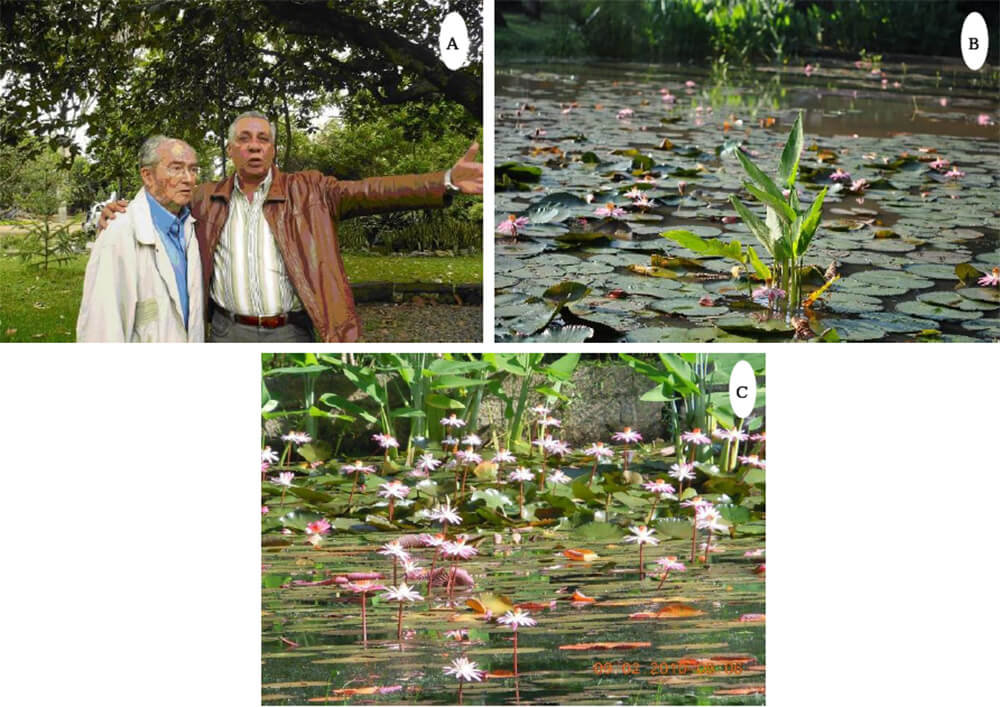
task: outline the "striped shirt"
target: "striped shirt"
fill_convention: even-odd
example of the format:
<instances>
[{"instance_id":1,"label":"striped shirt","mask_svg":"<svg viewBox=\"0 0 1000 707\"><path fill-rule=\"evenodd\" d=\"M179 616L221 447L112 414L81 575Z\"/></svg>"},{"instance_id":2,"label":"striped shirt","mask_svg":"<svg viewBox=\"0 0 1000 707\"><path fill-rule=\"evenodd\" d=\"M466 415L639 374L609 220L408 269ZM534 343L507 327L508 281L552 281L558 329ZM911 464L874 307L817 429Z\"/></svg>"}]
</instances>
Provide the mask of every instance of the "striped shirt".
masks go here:
<instances>
[{"instance_id":1,"label":"striped shirt","mask_svg":"<svg viewBox=\"0 0 1000 707\"><path fill-rule=\"evenodd\" d=\"M229 208L229 213L214 255L214 274L211 284L211 298L224 309L237 314L267 316L299 310L302 306L288 277L284 262L263 212L263 207L274 173L270 172L254 193L252 202L243 194L237 174Z\"/></svg>"}]
</instances>

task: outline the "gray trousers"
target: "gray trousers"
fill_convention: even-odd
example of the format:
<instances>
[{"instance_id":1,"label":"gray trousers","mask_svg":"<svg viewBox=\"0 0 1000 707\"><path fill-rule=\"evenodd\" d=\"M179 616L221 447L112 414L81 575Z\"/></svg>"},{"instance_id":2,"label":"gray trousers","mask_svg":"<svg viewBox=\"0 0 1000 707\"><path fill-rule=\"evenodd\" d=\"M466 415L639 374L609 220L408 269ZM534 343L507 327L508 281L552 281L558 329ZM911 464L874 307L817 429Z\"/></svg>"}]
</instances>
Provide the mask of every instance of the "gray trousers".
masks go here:
<instances>
[{"instance_id":1,"label":"gray trousers","mask_svg":"<svg viewBox=\"0 0 1000 707\"><path fill-rule=\"evenodd\" d=\"M289 323L281 327L271 329L246 325L236 322L216 309L213 313L206 341L214 343L276 343L299 342L315 343L316 339L312 329L298 324Z\"/></svg>"}]
</instances>

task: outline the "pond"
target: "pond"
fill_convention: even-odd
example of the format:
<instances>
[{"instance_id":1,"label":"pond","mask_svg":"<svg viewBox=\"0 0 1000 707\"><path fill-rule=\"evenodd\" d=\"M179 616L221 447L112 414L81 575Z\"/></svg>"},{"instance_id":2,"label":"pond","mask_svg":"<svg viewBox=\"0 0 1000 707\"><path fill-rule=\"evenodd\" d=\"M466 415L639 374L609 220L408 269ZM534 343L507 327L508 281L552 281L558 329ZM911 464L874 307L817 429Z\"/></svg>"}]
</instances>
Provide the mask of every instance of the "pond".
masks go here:
<instances>
[{"instance_id":1,"label":"pond","mask_svg":"<svg viewBox=\"0 0 1000 707\"><path fill-rule=\"evenodd\" d=\"M461 564L475 579L475 587L456 589L455 606L448 607L445 588L437 588L433 609L425 601L406 606L403 616L404 650L398 650L396 605L376 598L367 610L368 649L361 645L360 607L357 597L335 584L295 586L295 582L316 582L350 572L381 572L391 584L391 561L376 552L382 545L400 536L357 523L342 525L348 533L335 535L316 548L279 534L265 534L263 609L263 699L266 704L298 704L317 700L428 704L454 704L457 684L441 671L452 660L463 655L497 676L464 687L464 701L470 704L658 704L663 703L762 704L765 675L763 558L743 555L764 546L763 524L719 541L710 565L691 565L689 571L671 573L658 592L659 574L638 580L636 548L621 542L622 529L602 522L571 531L531 528L472 533L483 538L478 556ZM466 606L465 601L487 592L509 597L517 604L528 604L538 626L520 629L518 682L501 671L512 671L511 632ZM679 537L646 549L647 572L653 559L669 554L687 562L691 542ZM337 695L333 690L398 687L384 695ZM674 535L690 534L690 521L665 519L654 528L676 527ZM589 549L598 557L576 562L563 555L566 549ZM602 642L642 645L577 650L564 646ZM429 565L431 549L413 551ZM426 581L413 583L426 599ZM574 591L594 601L573 602ZM446 635L465 628L461 641ZM278 511L277 497L268 503Z\"/></svg>"},{"instance_id":2,"label":"pond","mask_svg":"<svg viewBox=\"0 0 1000 707\"><path fill-rule=\"evenodd\" d=\"M596 330L592 340L635 342L793 340L792 318L752 294L762 284L733 269L736 261L697 253L659 235L680 228L703 238L758 244L729 201L733 193L764 218L742 187L747 178L734 153L741 148L766 172L773 173L796 114L801 111L804 142L798 177L803 200L828 187L819 228L805 258L804 294L834 280L804 315L813 334L835 331L845 341L987 341L1000 337L1000 290L977 283L1000 263L1000 215L997 210L998 104L996 74L929 65L823 61L804 67L761 68L736 78L734 71L615 64L518 66L498 70L496 82L497 225L512 215L528 219L515 238L499 235L496 244L496 331L498 340L512 340L566 324L584 324ZM565 280L582 284L580 292L549 325L554 306L545 290ZM624 195L635 188L653 204L639 207ZM609 203L621 208L613 217L594 213Z\"/></svg>"}]
</instances>

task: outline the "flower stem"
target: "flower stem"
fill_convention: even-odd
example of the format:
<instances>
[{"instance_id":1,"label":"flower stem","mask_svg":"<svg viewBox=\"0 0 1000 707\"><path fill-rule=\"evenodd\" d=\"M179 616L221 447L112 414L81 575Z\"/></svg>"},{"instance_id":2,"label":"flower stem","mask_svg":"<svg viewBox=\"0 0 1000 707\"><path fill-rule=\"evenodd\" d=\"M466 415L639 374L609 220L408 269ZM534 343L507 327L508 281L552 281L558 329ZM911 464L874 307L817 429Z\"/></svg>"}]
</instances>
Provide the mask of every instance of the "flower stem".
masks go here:
<instances>
[{"instance_id":1,"label":"flower stem","mask_svg":"<svg viewBox=\"0 0 1000 707\"><path fill-rule=\"evenodd\" d=\"M461 705L463 704L462 699L462 692L464 683L461 679L459 681L458 700L458 704Z\"/></svg>"},{"instance_id":2,"label":"flower stem","mask_svg":"<svg viewBox=\"0 0 1000 707\"><path fill-rule=\"evenodd\" d=\"M627 476L628 470L628 463L629 459L628 450L628 443L625 443L623 454L623 477Z\"/></svg>"},{"instance_id":3,"label":"flower stem","mask_svg":"<svg viewBox=\"0 0 1000 707\"><path fill-rule=\"evenodd\" d=\"M400 648L402 651L402 637L401 624L403 607L403 603L401 600L399 603L397 619L397 639L400 643Z\"/></svg>"},{"instance_id":4,"label":"flower stem","mask_svg":"<svg viewBox=\"0 0 1000 707\"><path fill-rule=\"evenodd\" d=\"M513 659L514 673L516 677L518 670L518 663L517 659L518 649L518 634L515 626L514 635L514 644L513 642L514 650Z\"/></svg>"},{"instance_id":5,"label":"flower stem","mask_svg":"<svg viewBox=\"0 0 1000 707\"><path fill-rule=\"evenodd\" d=\"M712 530L710 526L708 529L708 535L706 543L705 554L705 565L710 564L710 548L712 536Z\"/></svg>"},{"instance_id":6,"label":"flower stem","mask_svg":"<svg viewBox=\"0 0 1000 707\"><path fill-rule=\"evenodd\" d=\"M360 475L360 470L355 472L355 476L354 481L348 503L348 507L350 507L353 499L353 496L355 492L357 487L357 483Z\"/></svg>"},{"instance_id":7,"label":"flower stem","mask_svg":"<svg viewBox=\"0 0 1000 707\"><path fill-rule=\"evenodd\" d=\"M524 498L524 482L522 481L520 482L519 501L519 513L523 518Z\"/></svg>"},{"instance_id":8,"label":"flower stem","mask_svg":"<svg viewBox=\"0 0 1000 707\"><path fill-rule=\"evenodd\" d=\"M691 554L690 561L693 563L695 560L696 547L697 529L697 520L695 515L692 519L692 535Z\"/></svg>"},{"instance_id":9,"label":"flower stem","mask_svg":"<svg viewBox=\"0 0 1000 707\"><path fill-rule=\"evenodd\" d=\"M640 580L644 579L643 564L643 556L644 544L640 542L639 547L639 576Z\"/></svg>"},{"instance_id":10,"label":"flower stem","mask_svg":"<svg viewBox=\"0 0 1000 707\"><path fill-rule=\"evenodd\" d=\"M590 476L588 480L588 488L592 484L596 471L598 465L599 457L595 456L595 461Z\"/></svg>"},{"instance_id":11,"label":"flower stem","mask_svg":"<svg viewBox=\"0 0 1000 707\"><path fill-rule=\"evenodd\" d=\"M659 500L659 496L655 495L651 508L647 516L645 523L648 525L651 521Z\"/></svg>"},{"instance_id":12,"label":"flower stem","mask_svg":"<svg viewBox=\"0 0 1000 707\"><path fill-rule=\"evenodd\" d=\"M657 591L659 591L668 575L668 571L665 571L662 577L660 582L657 587Z\"/></svg>"},{"instance_id":13,"label":"flower stem","mask_svg":"<svg viewBox=\"0 0 1000 707\"><path fill-rule=\"evenodd\" d=\"M362 592L361 597L362 618L363 628L363 639L364 647L367 648L367 636L366 613L366 598L367 596L365 592Z\"/></svg>"},{"instance_id":14,"label":"flower stem","mask_svg":"<svg viewBox=\"0 0 1000 707\"><path fill-rule=\"evenodd\" d=\"M390 496L389 503L389 515L388 519L390 523L393 521L394 509L394 498Z\"/></svg>"}]
</instances>

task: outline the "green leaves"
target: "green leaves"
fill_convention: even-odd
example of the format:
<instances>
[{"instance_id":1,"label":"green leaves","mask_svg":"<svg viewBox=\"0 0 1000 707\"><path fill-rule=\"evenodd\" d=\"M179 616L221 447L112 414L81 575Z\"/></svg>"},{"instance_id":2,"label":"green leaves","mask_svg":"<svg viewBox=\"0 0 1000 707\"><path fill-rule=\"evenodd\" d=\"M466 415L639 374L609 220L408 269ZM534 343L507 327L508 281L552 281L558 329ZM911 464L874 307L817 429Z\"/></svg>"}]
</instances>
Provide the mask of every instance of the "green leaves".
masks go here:
<instances>
[{"instance_id":1,"label":"green leaves","mask_svg":"<svg viewBox=\"0 0 1000 707\"><path fill-rule=\"evenodd\" d=\"M680 245L692 251L707 255L730 258L741 262L745 262L741 245L739 241L735 240L729 243L725 243L719 240L706 240L686 230L672 230L659 234L664 238L675 241Z\"/></svg>"},{"instance_id":2,"label":"green leaves","mask_svg":"<svg viewBox=\"0 0 1000 707\"><path fill-rule=\"evenodd\" d=\"M779 168L779 176L787 188L793 189L797 174L800 156L803 144L802 115L800 111L796 117L792 129L781 156Z\"/></svg>"}]
</instances>

